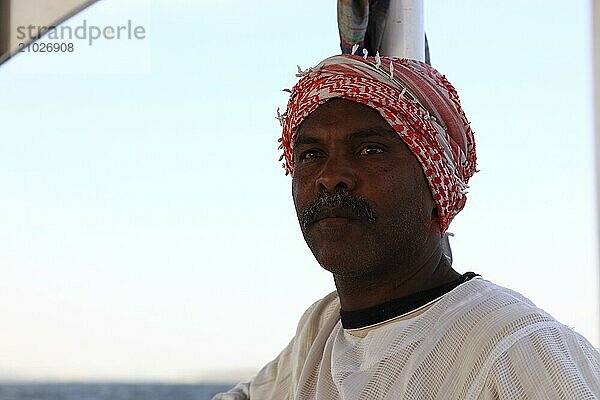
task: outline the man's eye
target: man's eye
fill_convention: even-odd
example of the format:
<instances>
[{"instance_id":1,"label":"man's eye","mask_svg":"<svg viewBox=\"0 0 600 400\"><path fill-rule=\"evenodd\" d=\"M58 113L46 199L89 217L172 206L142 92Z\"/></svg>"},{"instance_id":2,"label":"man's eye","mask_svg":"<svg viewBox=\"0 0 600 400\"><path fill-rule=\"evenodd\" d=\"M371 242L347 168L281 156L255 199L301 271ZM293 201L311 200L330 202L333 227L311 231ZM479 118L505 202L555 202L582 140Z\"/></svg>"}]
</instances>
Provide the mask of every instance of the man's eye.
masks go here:
<instances>
[{"instance_id":1,"label":"man's eye","mask_svg":"<svg viewBox=\"0 0 600 400\"><path fill-rule=\"evenodd\" d=\"M360 150L359 154L362 155L369 155L383 153L384 151L382 147L375 145L366 145Z\"/></svg>"},{"instance_id":2,"label":"man's eye","mask_svg":"<svg viewBox=\"0 0 600 400\"><path fill-rule=\"evenodd\" d=\"M300 160L304 160L316 158L321 156L321 152L317 150L308 150L302 153L301 153L299 158Z\"/></svg>"}]
</instances>

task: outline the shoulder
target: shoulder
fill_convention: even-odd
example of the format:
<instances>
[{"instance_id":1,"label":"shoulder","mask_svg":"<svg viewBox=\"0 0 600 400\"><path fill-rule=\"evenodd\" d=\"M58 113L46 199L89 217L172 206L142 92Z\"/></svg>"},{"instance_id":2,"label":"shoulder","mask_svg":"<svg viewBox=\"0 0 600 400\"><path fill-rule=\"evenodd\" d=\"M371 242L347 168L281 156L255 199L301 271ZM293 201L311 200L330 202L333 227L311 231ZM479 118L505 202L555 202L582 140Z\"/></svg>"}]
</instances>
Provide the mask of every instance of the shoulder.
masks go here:
<instances>
[{"instance_id":1,"label":"shoulder","mask_svg":"<svg viewBox=\"0 0 600 400\"><path fill-rule=\"evenodd\" d=\"M446 315L453 315L455 324L468 326L470 331L478 337L483 338L479 342L493 352L503 352L518 341L531 335L535 332L551 329L561 331L568 335L575 334L572 330L558 321L548 313L521 294L512 290L482 279L473 279L448 294L443 312Z\"/></svg>"},{"instance_id":2,"label":"shoulder","mask_svg":"<svg viewBox=\"0 0 600 400\"><path fill-rule=\"evenodd\" d=\"M446 311L460 316L455 322L469 327L469 345L463 347L464 353L469 355L474 367L471 371L473 378L471 389L478 392L489 390L501 398L516 390L532 398L553 398L560 397L567 393L567 398L579 398L583 394L598 393L600 389L598 378L600 374L600 355L587 340L570 328L561 323L521 294L514 291L478 278L460 288L449 301Z\"/></svg>"},{"instance_id":3,"label":"shoulder","mask_svg":"<svg viewBox=\"0 0 600 400\"><path fill-rule=\"evenodd\" d=\"M250 397L254 399L286 399L291 398L302 373L303 368L310 354L316 352L322 352L321 343L331 330L330 326L339 320L339 299L335 291L314 303L305 311L299 321L296 333L286 348L272 361L262 368L249 384Z\"/></svg>"},{"instance_id":4,"label":"shoulder","mask_svg":"<svg viewBox=\"0 0 600 400\"><path fill-rule=\"evenodd\" d=\"M570 328L556 320L552 315L537 306L530 300L521 294L512 290L482 279L475 279L460 286L454 291L449 293L444 312L446 314L451 313L456 315L458 320L464 320L480 329L487 330L488 335L495 333L495 338L500 342L506 342L500 347L509 347L521 338L528 337L538 331L558 331L567 336L582 340L586 340Z\"/></svg>"},{"instance_id":5,"label":"shoulder","mask_svg":"<svg viewBox=\"0 0 600 400\"><path fill-rule=\"evenodd\" d=\"M309 335L310 336L315 335L324 328L333 322L337 322L339 318L340 305L339 298L336 291L333 291L323 298L313 303L303 314L299 321L296 333L296 337Z\"/></svg>"},{"instance_id":6,"label":"shoulder","mask_svg":"<svg viewBox=\"0 0 600 400\"><path fill-rule=\"evenodd\" d=\"M444 297L444 312L453 314L460 318L481 322L488 321L497 329L504 329L506 333L540 322L557 322L554 318L520 293L480 278L476 278L461 285Z\"/></svg>"}]
</instances>

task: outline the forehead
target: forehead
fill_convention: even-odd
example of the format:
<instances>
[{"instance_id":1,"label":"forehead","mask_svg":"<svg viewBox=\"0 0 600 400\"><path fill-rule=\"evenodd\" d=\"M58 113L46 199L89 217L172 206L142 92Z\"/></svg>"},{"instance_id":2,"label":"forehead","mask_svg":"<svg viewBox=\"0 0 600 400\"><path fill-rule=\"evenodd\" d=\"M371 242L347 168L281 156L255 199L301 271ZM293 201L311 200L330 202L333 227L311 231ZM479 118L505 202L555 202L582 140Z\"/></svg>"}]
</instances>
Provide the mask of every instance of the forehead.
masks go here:
<instances>
[{"instance_id":1,"label":"forehead","mask_svg":"<svg viewBox=\"0 0 600 400\"><path fill-rule=\"evenodd\" d=\"M299 125L296 137L296 141L304 136L319 137L325 135L351 133L360 130L373 130L378 129L400 139L393 129L377 111L370 107L359 103L343 99L332 99L320 106L313 112Z\"/></svg>"}]
</instances>

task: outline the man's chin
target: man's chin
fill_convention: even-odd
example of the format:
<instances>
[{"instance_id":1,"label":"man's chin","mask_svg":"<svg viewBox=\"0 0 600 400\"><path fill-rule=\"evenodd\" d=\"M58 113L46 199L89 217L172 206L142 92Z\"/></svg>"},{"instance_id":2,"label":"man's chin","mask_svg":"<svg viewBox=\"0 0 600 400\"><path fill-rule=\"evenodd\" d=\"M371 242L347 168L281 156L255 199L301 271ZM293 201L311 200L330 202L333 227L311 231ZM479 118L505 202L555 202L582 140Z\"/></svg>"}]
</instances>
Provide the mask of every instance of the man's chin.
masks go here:
<instances>
[{"instance_id":1,"label":"man's chin","mask_svg":"<svg viewBox=\"0 0 600 400\"><path fill-rule=\"evenodd\" d=\"M359 274L361 267L364 263L359 254L356 249L347 248L347 245L342 248L331 248L330 246L326 249L313 250L313 254L321 266L326 270L335 275L352 275Z\"/></svg>"},{"instance_id":2,"label":"man's chin","mask_svg":"<svg viewBox=\"0 0 600 400\"><path fill-rule=\"evenodd\" d=\"M369 241L367 232L363 229L358 229L353 229L328 230L316 229L309 231L305 236L305 240L319 264L325 269L335 274L349 272L356 269L365 264L367 257L366 255L370 253L366 245Z\"/></svg>"}]
</instances>

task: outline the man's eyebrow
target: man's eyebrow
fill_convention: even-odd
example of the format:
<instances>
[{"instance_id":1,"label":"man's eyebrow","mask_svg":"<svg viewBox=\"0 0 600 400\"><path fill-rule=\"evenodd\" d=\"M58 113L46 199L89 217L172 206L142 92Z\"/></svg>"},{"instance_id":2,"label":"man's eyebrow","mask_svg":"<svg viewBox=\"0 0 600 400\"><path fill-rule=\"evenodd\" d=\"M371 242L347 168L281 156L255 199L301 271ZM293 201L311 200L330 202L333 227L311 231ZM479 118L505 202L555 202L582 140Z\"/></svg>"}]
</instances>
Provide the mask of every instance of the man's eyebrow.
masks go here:
<instances>
[{"instance_id":1,"label":"man's eyebrow","mask_svg":"<svg viewBox=\"0 0 600 400\"><path fill-rule=\"evenodd\" d=\"M318 144L322 142L319 138L310 136L300 136L295 139L293 144L294 148L301 145L308 144Z\"/></svg>"},{"instance_id":2,"label":"man's eyebrow","mask_svg":"<svg viewBox=\"0 0 600 400\"><path fill-rule=\"evenodd\" d=\"M357 130L352 132L346 136L346 140L361 139L365 139L373 137L378 137L396 139L400 138L397 132L392 129L391 127L387 128L381 127L372 127L370 128L365 128ZM304 135L296 138L294 142L294 148L303 145L318 144L323 141L317 137Z\"/></svg>"},{"instance_id":3,"label":"man's eyebrow","mask_svg":"<svg viewBox=\"0 0 600 400\"><path fill-rule=\"evenodd\" d=\"M399 139L398 133L391 128L374 127L372 128L367 128L358 130L348 135L349 139L361 138L363 139L373 137L373 136L386 138Z\"/></svg>"}]
</instances>

